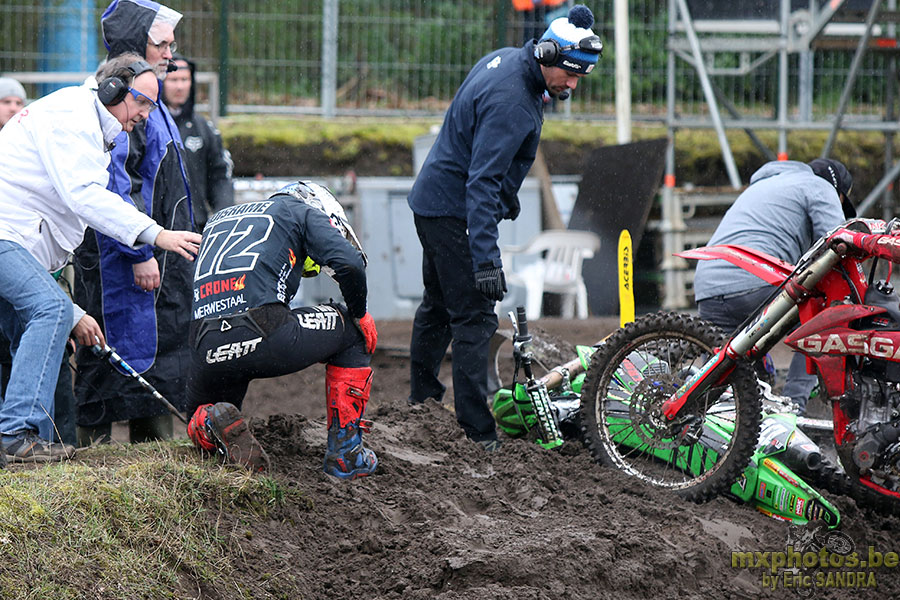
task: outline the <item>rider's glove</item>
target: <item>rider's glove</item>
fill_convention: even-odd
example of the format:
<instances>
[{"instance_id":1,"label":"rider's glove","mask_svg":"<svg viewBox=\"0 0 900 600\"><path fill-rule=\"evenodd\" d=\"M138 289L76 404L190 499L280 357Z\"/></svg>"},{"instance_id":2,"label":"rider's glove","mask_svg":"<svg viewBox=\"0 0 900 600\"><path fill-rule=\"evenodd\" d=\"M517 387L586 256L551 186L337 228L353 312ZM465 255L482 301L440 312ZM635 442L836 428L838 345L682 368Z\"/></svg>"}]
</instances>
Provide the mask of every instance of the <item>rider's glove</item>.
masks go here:
<instances>
[{"instance_id":1,"label":"rider's glove","mask_svg":"<svg viewBox=\"0 0 900 600\"><path fill-rule=\"evenodd\" d=\"M370 313L366 312L363 317L353 320L359 330L362 334L365 340L366 353L372 354L376 348L377 340L377 332L374 321Z\"/></svg>"},{"instance_id":2,"label":"rider's glove","mask_svg":"<svg viewBox=\"0 0 900 600\"><path fill-rule=\"evenodd\" d=\"M892 262L900 262L900 237L890 235L870 234L840 229L828 239L832 246L838 243L844 243L850 248L851 253L859 255L884 258Z\"/></svg>"},{"instance_id":3,"label":"rider's glove","mask_svg":"<svg viewBox=\"0 0 900 600\"><path fill-rule=\"evenodd\" d=\"M476 287L484 296L493 301L501 301L507 289L504 272L501 267L495 267L489 269L478 271L474 273Z\"/></svg>"},{"instance_id":4,"label":"rider's glove","mask_svg":"<svg viewBox=\"0 0 900 600\"><path fill-rule=\"evenodd\" d=\"M842 243L846 245L851 254L859 254L864 250L863 246L866 237L875 237L871 235L845 229L840 229L829 237L828 241L832 247Z\"/></svg>"}]
</instances>

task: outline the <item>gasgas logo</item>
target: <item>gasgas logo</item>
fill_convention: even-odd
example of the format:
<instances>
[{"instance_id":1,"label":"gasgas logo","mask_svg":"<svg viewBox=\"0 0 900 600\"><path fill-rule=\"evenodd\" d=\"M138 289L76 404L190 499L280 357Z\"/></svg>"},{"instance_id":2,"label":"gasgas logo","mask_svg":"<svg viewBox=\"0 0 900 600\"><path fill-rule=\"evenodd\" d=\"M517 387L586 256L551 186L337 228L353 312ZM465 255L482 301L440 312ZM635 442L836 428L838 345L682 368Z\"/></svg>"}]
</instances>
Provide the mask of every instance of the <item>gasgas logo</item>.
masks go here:
<instances>
[{"instance_id":1,"label":"gasgas logo","mask_svg":"<svg viewBox=\"0 0 900 600\"><path fill-rule=\"evenodd\" d=\"M866 333L846 333L842 334L834 333L826 336L819 334L812 334L796 341L796 347L806 352L818 354L842 354L865 355L873 357L900 360L900 340L878 336L871 336Z\"/></svg>"},{"instance_id":2,"label":"gasgas logo","mask_svg":"<svg viewBox=\"0 0 900 600\"><path fill-rule=\"evenodd\" d=\"M208 282L199 286L195 291L195 295L202 299L222 293L227 292L243 290L245 286L246 273L240 277L234 277Z\"/></svg>"}]
</instances>

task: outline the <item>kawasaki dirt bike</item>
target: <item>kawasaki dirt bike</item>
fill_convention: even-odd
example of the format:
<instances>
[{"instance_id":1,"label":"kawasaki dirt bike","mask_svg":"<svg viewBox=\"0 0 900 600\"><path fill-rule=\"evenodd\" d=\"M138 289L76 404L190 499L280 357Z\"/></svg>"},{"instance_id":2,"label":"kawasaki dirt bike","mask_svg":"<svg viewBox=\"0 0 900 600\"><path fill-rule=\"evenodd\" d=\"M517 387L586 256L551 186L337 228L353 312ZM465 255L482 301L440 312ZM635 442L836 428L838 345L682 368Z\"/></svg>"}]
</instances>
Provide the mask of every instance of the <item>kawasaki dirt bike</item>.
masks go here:
<instances>
[{"instance_id":1,"label":"kawasaki dirt bike","mask_svg":"<svg viewBox=\"0 0 900 600\"><path fill-rule=\"evenodd\" d=\"M759 389L751 365L782 340L808 357L808 364L820 377L820 393L832 403L834 440L840 462L849 477L848 490L854 497L887 509L900 501L900 306L888 282L874 280L879 259L873 259L867 279L862 262L880 254L900 261L900 226L856 218L837 231L823 237L794 266L758 251L738 246L713 246L680 253L684 258L728 260L776 287L772 295L729 337L698 317L665 312L644 316L614 333L594 355L582 392L582 417L587 443L596 460L693 500L704 501L735 484L757 446L761 421ZM636 371L634 357L655 367ZM757 487L756 496L769 495L770 489Z\"/></svg>"},{"instance_id":2,"label":"kawasaki dirt bike","mask_svg":"<svg viewBox=\"0 0 900 600\"><path fill-rule=\"evenodd\" d=\"M762 383L765 393L764 426L754 453L739 478L728 491L731 496L750 504L768 516L801 525L816 519L830 527L836 527L839 522L839 511L803 478L825 483L839 476L823 457L815 443L798 428L798 422L807 421L807 425L814 427L818 424L792 414L789 401L773 396L766 384ZM520 306L516 315L509 313L514 328L513 349L515 367L512 387L499 389L494 395L492 410L499 428L512 437L532 436L538 444L546 448L556 448L568 440L580 440L582 436L580 416L581 394L592 355L606 344L602 341L593 346L576 346L577 358L550 370L548 374L540 378L534 376L532 365L536 355L523 310ZM662 370L661 362L656 356L645 362L638 353L631 353L625 361L627 367L617 374L617 385L623 390L635 387L644 379ZM669 449L644 447L640 438L632 437L621 442L654 454L654 459L663 462L678 459ZM719 414L708 417L706 426L726 439L730 436ZM520 370L524 375L524 381L519 381Z\"/></svg>"}]
</instances>

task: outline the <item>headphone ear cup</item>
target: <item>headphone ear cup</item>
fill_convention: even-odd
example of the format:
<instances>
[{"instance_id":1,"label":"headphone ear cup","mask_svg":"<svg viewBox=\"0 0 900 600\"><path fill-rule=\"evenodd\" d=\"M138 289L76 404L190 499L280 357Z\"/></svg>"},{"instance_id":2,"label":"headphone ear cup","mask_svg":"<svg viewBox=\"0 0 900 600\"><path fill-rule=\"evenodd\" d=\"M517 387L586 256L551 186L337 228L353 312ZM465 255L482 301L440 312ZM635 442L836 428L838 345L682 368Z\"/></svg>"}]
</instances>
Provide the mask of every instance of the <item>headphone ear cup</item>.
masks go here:
<instances>
[{"instance_id":1,"label":"headphone ear cup","mask_svg":"<svg viewBox=\"0 0 900 600\"><path fill-rule=\"evenodd\" d=\"M109 77L100 82L97 92L99 100L106 106L111 106L119 104L123 101L128 90L126 83L120 77Z\"/></svg>"},{"instance_id":2,"label":"headphone ear cup","mask_svg":"<svg viewBox=\"0 0 900 600\"><path fill-rule=\"evenodd\" d=\"M558 43L555 39L546 39L537 43L534 48L534 55L538 62L540 64L544 66L554 66L559 58L560 51L560 47Z\"/></svg>"}]
</instances>

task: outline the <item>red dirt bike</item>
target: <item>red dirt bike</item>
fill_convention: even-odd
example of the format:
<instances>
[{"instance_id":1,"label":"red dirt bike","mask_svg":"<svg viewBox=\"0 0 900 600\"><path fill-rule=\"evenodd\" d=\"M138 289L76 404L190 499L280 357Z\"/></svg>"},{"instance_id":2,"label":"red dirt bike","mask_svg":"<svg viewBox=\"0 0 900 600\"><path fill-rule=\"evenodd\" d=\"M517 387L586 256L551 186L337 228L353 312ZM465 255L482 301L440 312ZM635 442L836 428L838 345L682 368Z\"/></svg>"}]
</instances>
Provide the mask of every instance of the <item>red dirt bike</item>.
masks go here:
<instances>
[{"instance_id":1,"label":"red dirt bike","mask_svg":"<svg viewBox=\"0 0 900 600\"><path fill-rule=\"evenodd\" d=\"M727 339L711 324L692 316L665 312L644 316L610 336L594 355L582 392L582 420L586 441L595 459L695 501L707 500L733 484L746 466L760 435L760 391L752 366L781 340L807 356L807 367L820 377L820 394L832 404L834 439L837 455L849 479L848 490L859 499L896 510L900 505L900 302L887 281L874 281L879 257L900 263L900 221L853 220L822 238L794 266L758 251L738 246L712 246L680 253L682 257L705 260L724 259L776 286L771 296ZM637 372L633 363L654 361L654 370ZM730 436L715 435L718 428L732 432ZM872 258L867 278L863 263ZM763 485L756 493L767 494Z\"/></svg>"}]
</instances>

